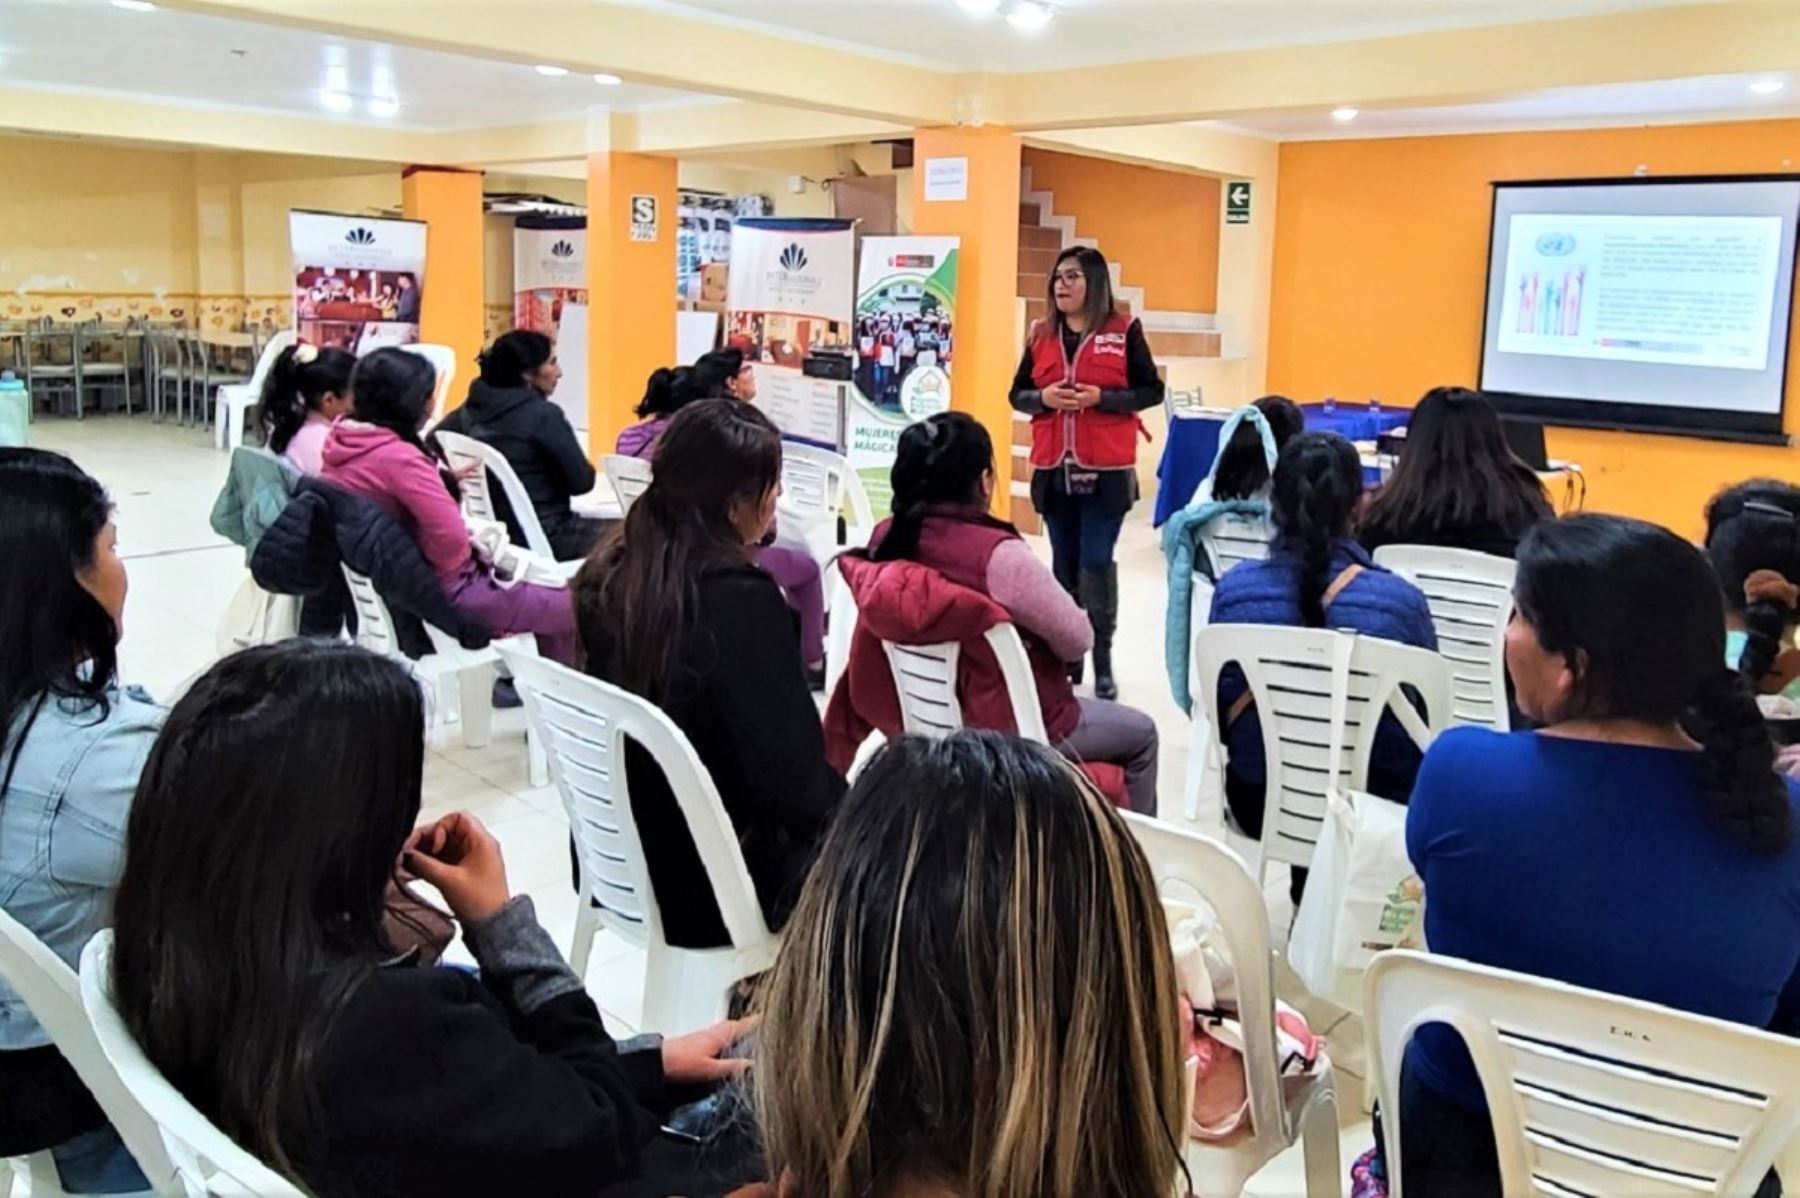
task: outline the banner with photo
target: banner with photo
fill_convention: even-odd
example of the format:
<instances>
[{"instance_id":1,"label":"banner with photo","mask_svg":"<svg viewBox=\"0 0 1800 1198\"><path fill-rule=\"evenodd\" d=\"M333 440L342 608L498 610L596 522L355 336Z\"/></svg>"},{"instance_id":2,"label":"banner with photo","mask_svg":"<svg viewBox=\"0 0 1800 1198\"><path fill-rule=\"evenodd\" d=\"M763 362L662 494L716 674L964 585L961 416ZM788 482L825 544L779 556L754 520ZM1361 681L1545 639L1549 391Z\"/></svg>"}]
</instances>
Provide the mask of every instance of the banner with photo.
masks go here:
<instances>
[{"instance_id":1,"label":"banner with photo","mask_svg":"<svg viewBox=\"0 0 1800 1198\"><path fill-rule=\"evenodd\" d=\"M847 458L860 477L877 512L888 510L891 497L889 477L900 432L909 424L949 408L951 396L950 369L953 348L959 248L957 237L873 236L863 239L854 323L856 357L855 386L846 420Z\"/></svg>"},{"instance_id":2,"label":"banner with photo","mask_svg":"<svg viewBox=\"0 0 1800 1198\"><path fill-rule=\"evenodd\" d=\"M854 273L854 246L852 222L826 219L739 219L732 237L724 344L742 349L757 364L757 402L786 435L837 450L841 448L843 409L852 374L850 327Z\"/></svg>"},{"instance_id":3,"label":"banner with photo","mask_svg":"<svg viewBox=\"0 0 1800 1198\"><path fill-rule=\"evenodd\" d=\"M588 304L585 218L525 214L517 218L514 231L515 327L544 333L557 342L557 357L563 376L551 399L564 409L574 427L584 431L588 426L587 345Z\"/></svg>"},{"instance_id":4,"label":"banner with photo","mask_svg":"<svg viewBox=\"0 0 1800 1198\"><path fill-rule=\"evenodd\" d=\"M379 347L417 343L425 274L427 227L423 221L291 210L290 240L293 262L296 330L301 340L315 345L340 347L361 356Z\"/></svg>"}]
</instances>

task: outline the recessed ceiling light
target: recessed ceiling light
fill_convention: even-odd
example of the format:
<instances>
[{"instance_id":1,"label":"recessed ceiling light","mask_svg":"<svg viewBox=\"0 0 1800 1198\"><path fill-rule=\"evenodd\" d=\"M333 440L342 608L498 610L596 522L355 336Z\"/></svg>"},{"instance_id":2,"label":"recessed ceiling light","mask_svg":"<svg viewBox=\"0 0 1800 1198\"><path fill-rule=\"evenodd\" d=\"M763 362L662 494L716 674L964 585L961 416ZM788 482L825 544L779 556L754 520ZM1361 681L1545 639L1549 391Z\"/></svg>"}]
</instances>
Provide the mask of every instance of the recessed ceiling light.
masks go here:
<instances>
[{"instance_id":1,"label":"recessed ceiling light","mask_svg":"<svg viewBox=\"0 0 1800 1198\"><path fill-rule=\"evenodd\" d=\"M608 73L595 73L593 76L594 82L603 86L619 86L623 81L620 76Z\"/></svg>"},{"instance_id":2,"label":"recessed ceiling light","mask_svg":"<svg viewBox=\"0 0 1800 1198\"><path fill-rule=\"evenodd\" d=\"M318 97L320 105L329 111L337 113L346 113L352 110L354 106L354 99L348 93L327 88L319 90Z\"/></svg>"},{"instance_id":3,"label":"recessed ceiling light","mask_svg":"<svg viewBox=\"0 0 1800 1198\"><path fill-rule=\"evenodd\" d=\"M541 75L548 77L561 77L569 73L567 68L560 66L548 64L539 64L534 69Z\"/></svg>"},{"instance_id":4,"label":"recessed ceiling light","mask_svg":"<svg viewBox=\"0 0 1800 1198\"><path fill-rule=\"evenodd\" d=\"M116 8L132 12L150 12L155 10L156 6L151 0L111 0L112 5Z\"/></svg>"},{"instance_id":5,"label":"recessed ceiling light","mask_svg":"<svg viewBox=\"0 0 1800 1198\"><path fill-rule=\"evenodd\" d=\"M1050 8L1033 0L1018 0L1008 12L1007 22L1016 28L1029 33L1042 29L1051 21L1053 14Z\"/></svg>"},{"instance_id":6,"label":"recessed ceiling light","mask_svg":"<svg viewBox=\"0 0 1800 1198\"><path fill-rule=\"evenodd\" d=\"M1749 89L1755 94L1766 96L1775 94L1783 90L1787 86L1784 80L1773 78L1759 79L1751 84Z\"/></svg>"},{"instance_id":7,"label":"recessed ceiling light","mask_svg":"<svg viewBox=\"0 0 1800 1198\"><path fill-rule=\"evenodd\" d=\"M379 118L389 118L397 115L400 110L400 103L395 97L378 97L370 100L367 106L367 110L371 116Z\"/></svg>"},{"instance_id":8,"label":"recessed ceiling light","mask_svg":"<svg viewBox=\"0 0 1800 1198\"><path fill-rule=\"evenodd\" d=\"M1334 109L1331 114L1333 120L1342 123L1347 123L1356 119L1360 113L1356 107L1345 106Z\"/></svg>"},{"instance_id":9,"label":"recessed ceiling light","mask_svg":"<svg viewBox=\"0 0 1800 1198\"><path fill-rule=\"evenodd\" d=\"M958 5L966 11L978 16L986 16L991 14L999 8L1001 0L957 0Z\"/></svg>"}]
</instances>

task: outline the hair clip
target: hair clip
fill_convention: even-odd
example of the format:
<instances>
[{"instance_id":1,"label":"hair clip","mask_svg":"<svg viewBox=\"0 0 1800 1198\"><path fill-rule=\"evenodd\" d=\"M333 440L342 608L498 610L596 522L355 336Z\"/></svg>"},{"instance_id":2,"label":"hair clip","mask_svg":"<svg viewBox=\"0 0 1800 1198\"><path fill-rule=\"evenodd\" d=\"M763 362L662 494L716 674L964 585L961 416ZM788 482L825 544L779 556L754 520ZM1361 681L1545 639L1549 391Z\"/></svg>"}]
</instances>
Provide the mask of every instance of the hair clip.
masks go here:
<instances>
[{"instance_id":1,"label":"hair clip","mask_svg":"<svg viewBox=\"0 0 1800 1198\"><path fill-rule=\"evenodd\" d=\"M296 342L293 351L293 360L300 365L309 365L316 361L319 352L317 346L304 342Z\"/></svg>"}]
</instances>

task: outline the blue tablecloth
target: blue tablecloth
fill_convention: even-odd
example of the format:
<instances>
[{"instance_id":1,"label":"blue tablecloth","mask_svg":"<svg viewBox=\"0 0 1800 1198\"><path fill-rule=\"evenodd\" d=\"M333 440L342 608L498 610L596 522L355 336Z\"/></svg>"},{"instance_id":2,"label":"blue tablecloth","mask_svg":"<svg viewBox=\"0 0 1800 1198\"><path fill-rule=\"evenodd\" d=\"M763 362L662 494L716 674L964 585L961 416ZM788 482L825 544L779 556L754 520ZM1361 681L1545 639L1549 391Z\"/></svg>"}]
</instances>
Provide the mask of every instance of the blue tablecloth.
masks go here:
<instances>
[{"instance_id":1,"label":"blue tablecloth","mask_svg":"<svg viewBox=\"0 0 1800 1198\"><path fill-rule=\"evenodd\" d=\"M1373 410L1364 405L1339 404L1333 412L1327 412L1324 404L1302 404L1306 431L1328 431L1335 432L1353 441L1374 441L1380 434L1398 429L1407 425L1410 413L1407 409L1391 409Z\"/></svg>"}]
</instances>

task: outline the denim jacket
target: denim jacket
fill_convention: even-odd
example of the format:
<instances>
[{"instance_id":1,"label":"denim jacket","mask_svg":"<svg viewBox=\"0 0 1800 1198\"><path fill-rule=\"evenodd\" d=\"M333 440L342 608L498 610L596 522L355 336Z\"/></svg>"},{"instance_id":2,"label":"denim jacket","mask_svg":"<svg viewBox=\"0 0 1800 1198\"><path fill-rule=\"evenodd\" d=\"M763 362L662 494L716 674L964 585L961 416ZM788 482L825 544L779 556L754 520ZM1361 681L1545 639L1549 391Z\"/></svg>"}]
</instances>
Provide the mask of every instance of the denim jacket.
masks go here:
<instances>
[{"instance_id":1,"label":"denim jacket","mask_svg":"<svg viewBox=\"0 0 1800 1198\"><path fill-rule=\"evenodd\" d=\"M74 968L86 941L109 921L111 900L122 872L127 814L140 775L165 714L138 688L113 688L106 717L71 700L46 698L19 751L10 784L0 798L0 906ZM0 1051L38 1047L51 1042L20 998L0 982ZM13 744L29 713L29 708L8 731L0 760L0 778L12 757Z\"/></svg>"}]
</instances>

